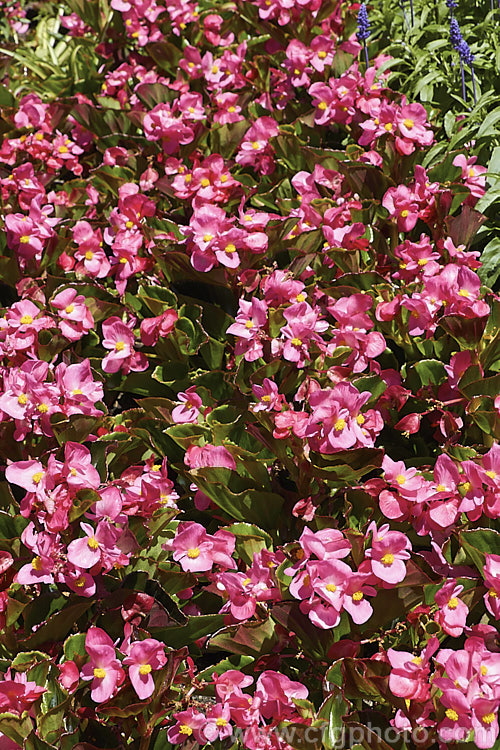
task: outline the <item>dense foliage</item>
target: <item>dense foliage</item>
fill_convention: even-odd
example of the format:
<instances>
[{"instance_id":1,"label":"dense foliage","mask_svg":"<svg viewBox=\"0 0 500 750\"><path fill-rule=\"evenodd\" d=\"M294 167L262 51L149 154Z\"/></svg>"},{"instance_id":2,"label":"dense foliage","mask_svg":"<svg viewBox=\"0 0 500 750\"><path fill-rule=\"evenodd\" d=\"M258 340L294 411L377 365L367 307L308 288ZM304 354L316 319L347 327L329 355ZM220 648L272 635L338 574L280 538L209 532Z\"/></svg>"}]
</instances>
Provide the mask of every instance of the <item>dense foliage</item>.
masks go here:
<instances>
[{"instance_id":1,"label":"dense foliage","mask_svg":"<svg viewBox=\"0 0 500 750\"><path fill-rule=\"evenodd\" d=\"M0 454L0 749L50 750L202 748L266 750L357 748L498 748L500 577L500 299L494 290L500 271L500 110L498 96L500 10L496 4L386 0L373 6L332 0L67 0L63 3L1 0L0 179L3 230L0 236Z\"/></svg>"}]
</instances>

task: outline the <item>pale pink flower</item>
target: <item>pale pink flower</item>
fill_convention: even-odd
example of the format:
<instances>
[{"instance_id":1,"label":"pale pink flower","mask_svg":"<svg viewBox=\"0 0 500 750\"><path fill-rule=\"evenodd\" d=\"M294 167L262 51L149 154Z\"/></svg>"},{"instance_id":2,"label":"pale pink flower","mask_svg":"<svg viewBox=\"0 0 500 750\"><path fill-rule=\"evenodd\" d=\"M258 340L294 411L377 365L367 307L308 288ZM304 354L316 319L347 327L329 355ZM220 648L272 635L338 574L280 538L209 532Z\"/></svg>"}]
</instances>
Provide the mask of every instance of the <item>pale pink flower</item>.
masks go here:
<instances>
[{"instance_id":1,"label":"pale pink flower","mask_svg":"<svg viewBox=\"0 0 500 750\"><path fill-rule=\"evenodd\" d=\"M87 632L85 644L86 651L90 657L90 661L84 665L81 671L81 679L88 681L92 680L91 691L91 697L94 702L101 703L107 701L113 694L124 679L125 673L116 657L114 644L111 639L101 628L91 627Z\"/></svg>"}]
</instances>

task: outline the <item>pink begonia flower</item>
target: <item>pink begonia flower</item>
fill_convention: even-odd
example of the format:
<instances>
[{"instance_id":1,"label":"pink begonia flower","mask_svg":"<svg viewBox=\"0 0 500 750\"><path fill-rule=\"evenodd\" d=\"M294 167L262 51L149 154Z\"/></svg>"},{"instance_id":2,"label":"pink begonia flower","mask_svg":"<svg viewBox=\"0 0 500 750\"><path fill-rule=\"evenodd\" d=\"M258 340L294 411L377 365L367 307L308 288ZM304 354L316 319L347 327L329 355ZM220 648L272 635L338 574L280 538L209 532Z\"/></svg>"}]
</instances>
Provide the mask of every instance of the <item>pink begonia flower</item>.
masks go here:
<instances>
[{"instance_id":1,"label":"pink begonia flower","mask_svg":"<svg viewBox=\"0 0 500 750\"><path fill-rule=\"evenodd\" d=\"M126 166L128 162L129 158L129 153L125 148L121 147L110 147L105 150L103 156L103 164L111 166Z\"/></svg>"},{"instance_id":2,"label":"pink begonia flower","mask_svg":"<svg viewBox=\"0 0 500 750\"><path fill-rule=\"evenodd\" d=\"M167 738L169 743L176 744L181 744L190 739L199 743L201 747L206 744L206 739L204 736L203 731L207 723L205 715L193 709L188 709L184 711L175 713L174 712L173 717L176 721L175 725L169 728L167 732Z\"/></svg>"},{"instance_id":3,"label":"pink begonia flower","mask_svg":"<svg viewBox=\"0 0 500 750\"><path fill-rule=\"evenodd\" d=\"M252 394L258 399L258 403L252 404L249 408L254 412L280 410L284 399L283 395L278 393L278 386L268 378L264 378L262 385L252 385Z\"/></svg>"},{"instance_id":4,"label":"pink begonia flower","mask_svg":"<svg viewBox=\"0 0 500 750\"><path fill-rule=\"evenodd\" d=\"M29 585L37 583L54 583L54 577L53 573L58 559L60 546L53 535L42 531L36 534L33 522L30 522L21 535L21 539L24 545L28 547L34 554L32 561L28 564L23 566L18 572L16 576L16 581L22 585Z\"/></svg>"},{"instance_id":5,"label":"pink begonia flower","mask_svg":"<svg viewBox=\"0 0 500 750\"><path fill-rule=\"evenodd\" d=\"M313 308L305 301L290 306L283 313L287 323L280 331L280 340L272 340L271 347L272 353L277 355L280 351L285 359L291 362L295 362L297 367L303 367L310 358L309 346L313 341L321 348L324 343L320 335L330 328L327 322L319 319L320 314L319 310Z\"/></svg>"},{"instance_id":6,"label":"pink begonia flower","mask_svg":"<svg viewBox=\"0 0 500 750\"><path fill-rule=\"evenodd\" d=\"M52 307L59 311L60 320L59 325L60 332L70 341L77 341L90 330L94 328L95 323L92 315L85 303L85 296L79 295L75 289L68 288L58 293L51 301Z\"/></svg>"},{"instance_id":7,"label":"pink begonia flower","mask_svg":"<svg viewBox=\"0 0 500 750\"><path fill-rule=\"evenodd\" d=\"M90 363L87 359L77 364L67 365L62 361L55 369L55 380L63 401L61 409L67 416L71 414L85 414L96 416L103 413L95 407L95 403L103 399L103 387L102 383L93 379Z\"/></svg>"},{"instance_id":8,"label":"pink begonia flower","mask_svg":"<svg viewBox=\"0 0 500 750\"><path fill-rule=\"evenodd\" d=\"M411 542L402 532L392 531L387 523L378 529L373 521L368 528L367 534L373 532L372 547L366 551L366 557L370 560L372 573L381 580L394 585L404 580L406 573L406 567L404 561L410 559Z\"/></svg>"},{"instance_id":9,"label":"pink begonia flower","mask_svg":"<svg viewBox=\"0 0 500 750\"><path fill-rule=\"evenodd\" d=\"M65 444L64 451L64 462L62 474L68 485L76 490L81 489L90 488L95 490L99 487L101 479L98 472L92 464L92 457L88 448L81 444L69 441Z\"/></svg>"},{"instance_id":10,"label":"pink begonia flower","mask_svg":"<svg viewBox=\"0 0 500 750\"><path fill-rule=\"evenodd\" d=\"M271 571L278 566L282 560L282 554L275 555L267 550L262 549L260 553L254 553L252 565L244 572L224 572L216 576L216 586L217 590L228 596L228 602L222 607L221 612L230 611L232 616L237 620L243 620L252 617L255 613L257 602L277 601L281 599L280 591Z\"/></svg>"},{"instance_id":11,"label":"pink begonia flower","mask_svg":"<svg viewBox=\"0 0 500 750\"><path fill-rule=\"evenodd\" d=\"M289 43L285 51L286 58L282 65L288 72L292 86L297 87L302 86L306 86L310 83L310 79L308 73L313 73L309 64L311 56L311 52L304 43L296 39L292 39Z\"/></svg>"},{"instance_id":12,"label":"pink begonia flower","mask_svg":"<svg viewBox=\"0 0 500 750\"><path fill-rule=\"evenodd\" d=\"M141 321L140 329L141 341L146 346L155 346L159 338L168 336L174 328L175 324L178 319L178 314L174 309L170 309L163 312L162 315L152 318L147 318Z\"/></svg>"},{"instance_id":13,"label":"pink begonia flower","mask_svg":"<svg viewBox=\"0 0 500 750\"><path fill-rule=\"evenodd\" d=\"M54 487L54 483L50 476L47 474L46 469L39 461L33 460L28 461L20 461L14 462L7 466L5 472L5 476L8 482L15 484L25 489L27 492L42 495L45 493L46 489Z\"/></svg>"},{"instance_id":14,"label":"pink begonia flower","mask_svg":"<svg viewBox=\"0 0 500 750\"><path fill-rule=\"evenodd\" d=\"M233 732L233 728L230 722L231 718L231 714L229 706L220 704L216 704L209 711L206 716L206 723L202 731L204 736L209 743L212 743L216 740L223 740L231 736Z\"/></svg>"},{"instance_id":15,"label":"pink begonia flower","mask_svg":"<svg viewBox=\"0 0 500 750\"><path fill-rule=\"evenodd\" d=\"M275 721L285 720L294 716L296 709L294 700L306 700L308 696L308 689L300 682L291 680L286 676L278 672L271 670L265 670L260 674L256 684L255 695L255 699L259 698L261 703L260 711L263 717Z\"/></svg>"},{"instance_id":16,"label":"pink begonia flower","mask_svg":"<svg viewBox=\"0 0 500 750\"><path fill-rule=\"evenodd\" d=\"M355 573L348 578L344 589L343 604L344 609L348 612L352 619L357 624L362 624L368 621L373 612L373 606L367 601L366 596L375 596L377 592L375 587L367 585L372 576L365 574Z\"/></svg>"},{"instance_id":17,"label":"pink begonia flower","mask_svg":"<svg viewBox=\"0 0 500 750\"><path fill-rule=\"evenodd\" d=\"M328 36L319 35L311 40L310 49L312 54L310 62L314 69L320 73L322 73L326 67L332 64L335 51L335 46L333 40Z\"/></svg>"},{"instance_id":18,"label":"pink begonia flower","mask_svg":"<svg viewBox=\"0 0 500 750\"><path fill-rule=\"evenodd\" d=\"M440 698L440 701L445 708L443 719L438 723L438 735L442 741L463 741L469 733L472 727L470 702L464 694L458 689L447 689Z\"/></svg>"},{"instance_id":19,"label":"pink begonia flower","mask_svg":"<svg viewBox=\"0 0 500 750\"><path fill-rule=\"evenodd\" d=\"M326 560L341 559L347 557L351 551L351 544L344 536L342 532L336 529L327 528L313 532L306 525L299 539L299 543L307 557L314 555L320 560Z\"/></svg>"},{"instance_id":20,"label":"pink begonia flower","mask_svg":"<svg viewBox=\"0 0 500 750\"><path fill-rule=\"evenodd\" d=\"M104 357L101 365L104 372L110 373L114 373L121 369L125 375L131 370L136 371L142 371L148 368L148 359L141 353L134 351L134 335L129 326L117 317L113 316L102 323L103 335L103 339L102 343L103 347L112 351Z\"/></svg>"},{"instance_id":21,"label":"pink begonia flower","mask_svg":"<svg viewBox=\"0 0 500 750\"><path fill-rule=\"evenodd\" d=\"M292 596L302 600L300 606L301 611L308 615L314 625L323 629L328 629L337 625L340 619L340 614L343 608L343 598L348 579L352 574L351 568L340 560L333 559L307 562L305 569L293 578L289 588Z\"/></svg>"},{"instance_id":22,"label":"pink begonia flower","mask_svg":"<svg viewBox=\"0 0 500 750\"><path fill-rule=\"evenodd\" d=\"M497 739L499 733L498 714L498 707L499 701L498 697L493 698L483 697L477 697L472 702L472 726L474 730L474 742L477 747L486 750L493 747Z\"/></svg>"},{"instance_id":23,"label":"pink begonia flower","mask_svg":"<svg viewBox=\"0 0 500 750\"><path fill-rule=\"evenodd\" d=\"M93 520L98 520L102 519L122 524L127 523L127 516L122 511L123 505L122 494L117 486L108 486L99 491L100 499L92 507L92 512L87 512L86 517Z\"/></svg>"},{"instance_id":24,"label":"pink begonia flower","mask_svg":"<svg viewBox=\"0 0 500 750\"><path fill-rule=\"evenodd\" d=\"M30 711L34 703L46 692L46 688L38 686L34 681L29 680L26 673L16 672L13 677L9 668L0 681L0 712L14 713L20 716L26 711Z\"/></svg>"},{"instance_id":25,"label":"pink begonia flower","mask_svg":"<svg viewBox=\"0 0 500 750\"><path fill-rule=\"evenodd\" d=\"M237 356L243 354L246 361L252 362L263 355L263 351L262 338L264 334L263 329L267 322L267 304L263 301L259 300L254 297L251 301L239 300L239 310L234 322L225 332L238 337L235 347L235 352Z\"/></svg>"},{"instance_id":26,"label":"pink begonia flower","mask_svg":"<svg viewBox=\"0 0 500 750\"><path fill-rule=\"evenodd\" d=\"M212 680L215 687L215 692L221 702L225 703L230 696L234 691L241 693L243 689L251 685L254 681L250 675L246 675L238 670L233 669L229 669L222 673L223 674L212 673Z\"/></svg>"},{"instance_id":27,"label":"pink begonia flower","mask_svg":"<svg viewBox=\"0 0 500 750\"><path fill-rule=\"evenodd\" d=\"M74 258L78 261L74 269L77 274L83 274L92 278L102 278L108 275L110 268L110 264L106 254L102 247L102 235L100 230L93 228L89 222L83 220L77 222L72 229L74 240L78 247L74 254Z\"/></svg>"},{"instance_id":28,"label":"pink begonia flower","mask_svg":"<svg viewBox=\"0 0 500 750\"><path fill-rule=\"evenodd\" d=\"M215 104L218 108L213 117L215 123L220 123L221 125L238 122L244 119L241 113L241 107L238 94L229 92L218 93L215 98Z\"/></svg>"},{"instance_id":29,"label":"pink begonia flower","mask_svg":"<svg viewBox=\"0 0 500 750\"><path fill-rule=\"evenodd\" d=\"M177 528L176 535L172 541L167 543L164 548L173 550L173 559L181 564L183 570L191 572L204 572L211 571L214 563L226 569L236 569L236 564L232 557L235 547L235 536L228 531L220 529L213 535L209 535L201 524L193 522L182 522Z\"/></svg>"},{"instance_id":30,"label":"pink begonia flower","mask_svg":"<svg viewBox=\"0 0 500 750\"><path fill-rule=\"evenodd\" d=\"M185 464L192 470L197 468L216 467L221 467L236 470L236 462L228 449L223 446L218 446L207 444L201 447L192 445L187 449L184 459Z\"/></svg>"},{"instance_id":31,"label":"pink begonia flower","mask_svg":"<svg viewBox=\"0 0 500 750\"><path fill-rule=\"evenodd\" d=\"M337 383L333 389L322 389L314 391L309 398L309 403L312 408L312 413L304 430L303 435L307 436L312 449L324 453L332 453L350 448L363 446L372 447L378 434L382 429L384 424L381 413L371 409L362 413L361 409L370 398L370 393L366 391L361 393L349 382L342 381Z\"/></svg>"},{"instance_id":32,"label":"pink begonia flower","mask_svg":"<svg viewBox=\"0 0 500 750\"><path fill-rule=\"evenodd\" d=\"M62 573L62 578L67 586L75 593L80 596L89 597L94 596L96 589L96 585L95 581L87 571L73 566L68 565Z\"/></svg>"},{"instance_id":33,"label":"pink begonia flower","mask_svg":"<svg viewBox=\"0 0 500 750\"><path fill-rule=\"evenodd\" d=\"M434 136L433 132L427 121L427 113L424 107L420 103L403 104L396 115L396 123L400 134L396 136L395 144L398 152L404 155L408 155L414 152L415 145L423 147L427 147L433 144Z\"/></svg>"},{"instance_id":34,"label":"pink begonia flower","mask_svg":"<svg viewBox=\"0 0 500 750\"><path fill-rule=\"evenodd\" d=\"M111 557L117 561L123 555L116 546L116 542L121 532L107 522L101 521L98 525L96 531L87 523L81 522L80 525L86 536L72 541L68 546L68 561L79 568L88 569L92 568L96 565L103 563ZM113 563L108 566L112 567Z\"/></svg>"},{"instance_id":35,"label":"pink begonia flower","mask_svg":"<svg viewBox=\"0 0 500 750\"><path fill-rule=\"evenodd\" d=\"M458 154L453 161L453 165L461 168L462 172L462 178L471 191L472 196L479 198L485 193L487 168L476 164L477 160L477 156L473 156L468 158L462 154Z\"/></svg>"},{"instance_id":36,"label":"pink begonia flower","mask_svg":"<svg viewBox=\"0 0 500 750\"><path fill-rule=\"evenodd\" d=\"M245 134L241 143L240 148L235 158L236 162L244 166L254 166L257 171L264 175L271 174L274 170L274 151L269 144L269 140L273 137L277 136L279 132L279 128L277 122L271 117L265 116L257 119L255 122Z\"/></svg>"},{"instance_id":37,"label":"pink begonia flower","mask_svg":"<svg viewBox=\"0 0 500 750\"><path fill-rule=\"evenodd\" d=\"M120 662L116 657L114 645L110 638L102 629L95 627L90 627L86 634L85 647L90 659L88 663L84 665L81 671L81 678L87 681L92 680L91 691L91 697L94 702L101 703L107 701L113 694L125 678L125 673L121 666Z\"/></svg>"},{"instance_id":38,"label":"pink begonia flower","mask_svg":"<svg viewBox=\"0 0 500 750\"><path fill-rule=\"evenodd\" d=\"M435 595L435 602L440 608L435 615L435 620L447 634L453 637L459 637L463 632L469 610L467 606L458 596L463 591L463 586L457 584L455 580L449 580Z\"/></svg>"},{"instance_id":39,"label":"pink begonia flower","mask_svg":"<svg viewBox=\"0 0 500 750\"><path fill-rule=\"evenodd\" d=\"M22 97L20 101L18 110L14 116L14 121L17 128L39 128L48 133L52 132L49 123L49 104L43 103L40 97L37 94L31 93Z\"/></svg>"},{"instance_id":40,"label":"pink begonia flower","mask_svg":"<svg viewBox=\"0 0 500 750\"><path fill-rule=\"evenodd\" d=\"M415 200L415 196L406 185L400 185L396 188L392 187L388 189L383 198L382 204L387 210L391 216L397 219L397 226L399 231L408 232L415 226L418 218L418 206Z\"/></svg>"},{"instance_id":41,"label":"pink begonia flower","mask_svg":"<svg viewBox=\"0 0 500 750\"><path fill-rule=\"evenodd\" d=\"M65 690L72 694L78 686L80 679L80 671L74 661L68 660L58 666L59 672L59 681Z\"/></svg>"},{"instance_id":42,"label":"pink begonia flower","mask_svg":"<svg viewBox=\"0 0 500 750\"><path fill-rule=\"evenodd\" d=\"M382 462L382 467L386 481L404 497L409 500L416 501L419 494L423 492L424 485L422 478L414 467L407 469L403 461L394 462L389 456L385 455Z\"/></svg>"},{"instance_id":43,"label":"pink begonia flower","mask_svg":"<svg viewBox=\"0 0 500 750\"><path fill-rule=\"evenodd\" d=\"M165 153L170 155L176 152L180 146L191 142L194 138L194 132L192 128L184 124L181 119L173 115L169 104L160 103L146 114L143 122L144 132L149 141L154 141L161 140Z\"/></svg>"},{"instance_id":44,"label":"pink begonia flower","mask_svg":"<svg viewBox=\"0 0 500 750\"><path fill-rule=\"evenodd\" d=\"M439 647L439 640L433 636L429 639L424 650L418 656L404 651L397 651L391 648L386 651L392 669L389 678L389 688L393 694L399 697L406 698L417 701L426 701L430 694L429 677L430 667L429 662L430 658Z\"/></svg>"},{"instance_id":45,"label":"pink begonia flower","mask_svg":"<svg viewBox=\"0 0 500 750\"><path fill-rule=\"evenodd\" d=\"M40 360L32 359L26 361L18 368L11 368L4 373L4 391L0 396L0 409L14 419L16 427L13 438L18 441L23 440L29 431L50 436L54 435L50 422L50 416L60 410L58 389L49 379L49 363Z\"/></svg>"},{"instance_id":46,"label":"pink begonia flower","mask_svg":"<svg viewBox=\"0 0 500 750\"><path fill-rule=\"evenodd\" d=\"M103 324L103 347L112 351L103 359L102 366L103 370L110 373L117 372L125 361L132 356L134 343L134 337L133 333L125 323L117 317L113 317L106 320Z\"/></svg>"},{"instance_id":47,"label":"pink begonia flower","mask_svg":"<svg viewBox=\"0 0 500 750\"><path fill-rule=\"evenodd\" d=\"M178 424L192 423L196 423L202 406L202 400L196 392L196 386L192 386L185 392L181 392L177 394L177 400L181 402L181 404L173 409L171 415L174 422Z\"/></svg>"},{"instance_id":48,"label":"pink begonia flower","mask_svg":"<svg viewBox=\"0 0 500 750\"><path fill-rule=\"evenodd\" d=\"M4 574L13 564L14 560L12 556L9 552L5 551L0 551L0 576Z\"/></svg>"},{"instance_id":49,"label":"pink begonia flower","mask_svg":"<svg viewBox=\"0 0 500 750\"><path fill-rule=\"evenodd\" d=\"M484 601L487 609L496 620L500 620L500 555L486 553L486 562L483 569L484 574L485 584L488 588L487 592L484 596Z\"/></svg>"},{"instance_id":50,"label":"pink begonia flower","mask_svg":"<svg viewBox=\"0 0 500 750\"><path fill-rule=\"evenodd\" d=\"M151 674L152 670L157 670L163 667L167 660L164 651L164 646L159 641L149 638L142 641L138 641L131 644L127 651L127 655L124 660L123 663L129 667L129 674L132 685L140 700L144 700L150 697L154 690L154 682Z\"/></svg>"}]
</instances>

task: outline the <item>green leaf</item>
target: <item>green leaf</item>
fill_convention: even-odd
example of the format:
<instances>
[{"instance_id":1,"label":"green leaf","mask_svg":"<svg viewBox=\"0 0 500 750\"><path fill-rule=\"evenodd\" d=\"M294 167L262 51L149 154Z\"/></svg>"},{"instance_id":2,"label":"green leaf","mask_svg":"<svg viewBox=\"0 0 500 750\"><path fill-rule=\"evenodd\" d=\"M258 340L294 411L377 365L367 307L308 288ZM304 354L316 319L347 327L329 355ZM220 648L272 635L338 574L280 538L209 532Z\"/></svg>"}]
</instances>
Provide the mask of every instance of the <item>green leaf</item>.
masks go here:
<instances>
[{"instance_id":1,"label":"green leaf","mask_svg":"<svg viewBox=\"0 0 500 750\"><path fill-rule=\"evenodd\" d=\"M66 660L77 660L86 658L85 641L86 637L86 633L78 633L68 637L64 643L63 649Z\"/></svg>"},{"instance_id":2,"label":"green leaf","mask_svg":"<svg viewBox=\"0 0 500 750\"><path fill-rule=\"evenodd\" d=\"M482 575L485 562L485 555L500 550L500 533L491 529L476 529L472 530L459 532L459 539L465 550L476 566Z\"/></svg>"},{"instance_id":3,"label":"green leaf","mask_svg":"<svg viewBox=\"0 0 500 750\"><path fill-rule=\"evenodd\" d=\"M23 716L20 717L12 713L6 712L4 713L0 713L0 732L4 734L13 741L17 743L20 747L24 747L24 741L33 730L33 724L31 718L25 712Z\"/></svg>"},{"instance_id":4,"label":"green leaf","mask_svg":"<svg viewBox=\"0 0 500 750\"><path fill-rule=\"evenodd\" d=\"M409 367L406 379L406 383L409 388L415 392L422 386L433 385L438 386L447 379L447 374L444 365L441 361L433 359L422 360Z\"/></svg>"},{"instance_id":5,"label":"green leaf","mask_svg":"<svg viewBox=\"0 0 500 750\"><path fill-rule=\"evenodd\" d=\"M25 652L23 651L16 654L11 666L18 671L25 672L41 661L50 660L51 657L47 654L39 651L33 651Z\"/></svg>"},{"instance_id":6,"label":"green leaf","mask_svg":"<svg viewBox=\"0 0 500 750\"><path fill-rule=\"evenodd\" d=\"M350 450L340 451L333 454L321 454L311 451L309 458L315 470L316 476L339 483L339 486L358 484L360 478L382 465L383 451L377 448L360 448Z\"/></svg>"},{"instance_id":7,"label":"green leaf","mask_svg":"<svg viewBox=\"0 0 500 750\"><path fill-rule=\"evenodd\" d=\"M90 601L86 600L75 603L70 603L60 611L51 616L44 624L23 642L23 646L36 647L48 642L61 640L66 637L80 616L89 611Z\"/></svg>"},{"instance_id":8,"label":"green leaf","mask_svg":"<svg viewBox=\"0 0 500 750\"><path fill-rule=\"evenodd\" d=\"M487 378L479 379L462 386L462 381L460 381L460 391L468 398L484 395L494 398L500 394L500 374Z\"/></svg>"},{"instance_id":9,"label":"green leaf","mask_svg":"<svg viewBox=\"0 0 500 750\"><path fill-rule=\"evenodd\" d=\"M2 511L0 514L0 538L3 540L11 540L19 538L28 524L28 520L19 515L12 516Z\"/></svg>"},{"instance_id":10,"label":"green leaf","mask_svg":"<svg viewBox=\"0 0 500 750\"><path fill-rule=\"evenodd\" d=\"M220 614L208 614L189 617L186 625L158 628L150 627L151 635L172 648L179 648L190 644L199 639L216 633L224 624L225 616Z\"/></svg>"},{"instance_id":11,"label":"green leaf","mask_svg":"<svg viewBox=\"0 0 500 750\"><path fill-rule=\"evenodd\" d=\"M250 566L253 561L253 555L263 549L272 549L273 543L269 534L257 526L247 523L237 523L224 527L229 531L236 536L236 546L237 554Z\"/></svg>"},{"instance_id":12,"label":"green leaf","mask_svg":"<svg viewBox=\"0 0 500 750\"><path fill-rule=\"evenodd\" d=\"M284 500L280 495L251 488L241 490L231 489L237 481L228 469L218 468L204 468L192 472L196 477L196 482L199 488L230 516L239 521L254 523L270 529L276 528Z\"/></svg>"},{"instance_id":13,"label":"green leaf","mask_svg":"<svg viewBox=\"0 0 500 750\"><path fill-rule=\"evenodd\" d=\"M343 699L341 690L339 689L334 691L322 704L318 712L317 717L326 721L326 730L322 736L322 745L325 750L335 750L339 745L339 740L341 739L343 730L343 718L347 713L349 709L349 704Z\"/></svg>"},{"instance_id":14,"label":"green leaf","mask_svg":"<svg viewBox=\"0 0 500 750\"><path fill-rule=\"evenodd\" d=\"M476 140L484 137L494 137L499 132L499 128L494 126L500 121L500 107L498 107L487 114L482 123L476 135Z\"/></svg>"},{"instance_id":15,"label":"green leaf","mask_svg":"<svg viewBox=\"0 0 500 750\"><path fill-rule=\"evenodd\" d=\"M481 254L482 267L478 269L478 273L483 283L489 287L492 288L500 275L500 237L494 237L485 247Z\"/></svg>"}]
</instances>

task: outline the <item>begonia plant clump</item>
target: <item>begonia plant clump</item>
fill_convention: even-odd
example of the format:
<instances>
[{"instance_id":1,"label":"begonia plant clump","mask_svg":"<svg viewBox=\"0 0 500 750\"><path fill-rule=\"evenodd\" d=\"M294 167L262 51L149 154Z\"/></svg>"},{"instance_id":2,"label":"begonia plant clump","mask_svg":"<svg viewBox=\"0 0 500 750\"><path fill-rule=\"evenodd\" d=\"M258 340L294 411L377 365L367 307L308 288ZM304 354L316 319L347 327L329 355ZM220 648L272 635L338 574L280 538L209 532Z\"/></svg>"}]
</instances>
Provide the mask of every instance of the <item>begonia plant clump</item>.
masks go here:
<instances>
[{"instance_id":1,"label":"begonia plant clump","mask_svg":"<svg viewBox=\"0 0 500 750\"><path fill-rule=\"evenodd\" d=\"M444 1L376 4L329 0L46 0L0 0L0 455L0 750L198 750L333 750L337 748L413 750L499 748L500 664L500 299L499 294L500 110L497 105L499 8ZM424 54L443 57L438 77L402 75L416 46L433 34Z\"/></svg>"}]
</instances>

